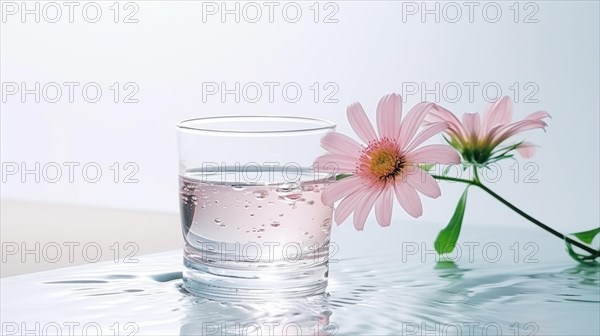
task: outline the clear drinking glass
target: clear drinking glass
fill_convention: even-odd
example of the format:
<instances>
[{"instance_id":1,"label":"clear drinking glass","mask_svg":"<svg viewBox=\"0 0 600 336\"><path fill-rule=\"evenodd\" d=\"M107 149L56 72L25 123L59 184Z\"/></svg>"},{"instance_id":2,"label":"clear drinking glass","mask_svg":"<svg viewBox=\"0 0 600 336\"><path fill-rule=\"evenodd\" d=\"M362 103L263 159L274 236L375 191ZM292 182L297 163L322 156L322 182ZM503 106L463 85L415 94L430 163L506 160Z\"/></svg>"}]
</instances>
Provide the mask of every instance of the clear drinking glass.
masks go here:
<instances>
[{"instance_id":1,"label":"clear drinking glass","mask_svg":"<svg viewBox=\"0 0 600 336\"><path fill-rule=\"evenodd\" d=\"M180 192L180 211L184 241L184 287L193 294L209 298L226 299L277 297L301 297L323 293L327 285L330 234L333 208L321 203L321 192L326 185L335 179L332 172L313 165L314 160L325 152L320 146L321 137L335 129L335 124L322 120L300 117L246 116L200 118L183 121L178 124Z\"/></svg>"}]
</instances>

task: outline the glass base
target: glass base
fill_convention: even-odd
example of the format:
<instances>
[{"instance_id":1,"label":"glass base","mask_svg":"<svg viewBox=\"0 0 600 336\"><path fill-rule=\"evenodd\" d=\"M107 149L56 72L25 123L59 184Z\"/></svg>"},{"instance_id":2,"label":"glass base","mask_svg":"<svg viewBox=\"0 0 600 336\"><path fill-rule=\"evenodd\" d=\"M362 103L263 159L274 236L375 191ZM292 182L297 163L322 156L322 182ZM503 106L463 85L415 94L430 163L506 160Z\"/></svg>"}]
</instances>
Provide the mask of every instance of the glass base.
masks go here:
<instances>
[{"instance_id":1,"label":"glass base","mask_svg":"<svg viewBox=\"0 0 600 336\"><path fill-rule=\"evenodd\" d=\"M197 296L215 300L259 300L279 298L297 298L323 294L327 286L328 272L328 259L318 263L313 262L305 265L286 265L267 262L259 262L233 267L214 266L201 261L193 260L187 256L183 258L186 269L183 273L183 285L186 290Z\"/></svg>"}]
</instances>

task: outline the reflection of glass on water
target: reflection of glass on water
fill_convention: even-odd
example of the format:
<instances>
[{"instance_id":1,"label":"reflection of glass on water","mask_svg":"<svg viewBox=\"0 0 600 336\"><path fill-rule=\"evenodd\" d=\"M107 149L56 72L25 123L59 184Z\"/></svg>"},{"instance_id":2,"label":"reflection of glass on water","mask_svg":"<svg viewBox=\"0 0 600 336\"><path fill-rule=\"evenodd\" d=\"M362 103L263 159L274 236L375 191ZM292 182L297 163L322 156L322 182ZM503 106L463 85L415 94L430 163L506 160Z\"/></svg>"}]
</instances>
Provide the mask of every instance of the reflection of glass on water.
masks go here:
<instances>
[{"instance_id":1,"label":"reflection of glass on water","mask_svg":"<svg viewBox=\"0 0 600 336\"><path fill-rule=\"evenodd\" d=\"M260 287L265 288L264 281L271 279L277 288L277 281L285 279L288 285L301 285L303 280L315 282L314 276L321 276L326 285L327 260L332 217L332 207L321 203L321 190L333 180L330 174L318 173L310 169L275 169L271 167L255 167L264 173L257 175L255 171L223 169L222 171L190 170L180 177L181 210L185 247L185 263L190 268L205 271L200 282L211 283L211 274L218 273L219 277L212 280L217 287L234 278L241 279L235 285L241 289L253 286L252 279L260 278ZM286 266L293 267L294 274L285 274ZM207 270L213 266L220 269ZM297 281L290 281L294 276Z\"/></svg>"}]
</instances>

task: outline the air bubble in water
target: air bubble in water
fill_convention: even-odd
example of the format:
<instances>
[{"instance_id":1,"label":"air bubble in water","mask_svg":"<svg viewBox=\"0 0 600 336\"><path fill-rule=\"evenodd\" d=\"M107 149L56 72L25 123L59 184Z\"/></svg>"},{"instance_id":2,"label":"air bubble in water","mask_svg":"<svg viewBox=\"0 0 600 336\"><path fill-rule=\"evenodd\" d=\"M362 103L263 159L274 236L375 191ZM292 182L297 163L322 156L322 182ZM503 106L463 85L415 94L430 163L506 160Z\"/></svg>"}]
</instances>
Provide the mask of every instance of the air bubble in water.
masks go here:
<instances>
[{"instance_id":1,"label":"air bubble in water","mask_svg":"<svg viewBox=\"0 0 600 336\"><path fill-rule=\"evenodd\" d=\"M283 202L291 204L302 200L301 195L302 197L302 194L296 193L294 194L289 194L284 196L280 196L278 199Z\"/></svg>"},{"instance_id":2,"label":"air bubble in water","mask_svg":"<svg viewBox=\"0 0 600 336\"><path fill-rule=\"evenodd\" d=\"M241 191L245 190L245 187L244 186L234 185L233 184L232 189L236 191Z\"/></svg>"},{"instance_id":3,"label":"air bubble in water","mask_svg":"<svg viewBox=\"0 0 600 336\"><path fill-rule=\"evenodd\" d=\"M301 189L303 192L312 191L314 190L314 187L310 185L302 185Z\"/></svg>"},{"instance_id":4,"label":"air bubble in water","mask_svg":"<svg viewBox=\"0 0 600 336\"><path fill-rule=\"evenodd\" d=\"M268 191L266 190L258 190L253 193L254 197L258 200L262 200L266 198L268 194Z\"/></svg>"},{"instance_id":5,"label":"air bubble in water","mask_svg":"<svg viewBox=\"0 0 600 336\"><path fill-rule=\"evenodd\" d=\"M274 191L279 194L283 196L284 195L292 193L297 193L301 191L302 190L298 188L298 185L290 183L286 183L281 185Z\"/></svg>"}]
</instances>

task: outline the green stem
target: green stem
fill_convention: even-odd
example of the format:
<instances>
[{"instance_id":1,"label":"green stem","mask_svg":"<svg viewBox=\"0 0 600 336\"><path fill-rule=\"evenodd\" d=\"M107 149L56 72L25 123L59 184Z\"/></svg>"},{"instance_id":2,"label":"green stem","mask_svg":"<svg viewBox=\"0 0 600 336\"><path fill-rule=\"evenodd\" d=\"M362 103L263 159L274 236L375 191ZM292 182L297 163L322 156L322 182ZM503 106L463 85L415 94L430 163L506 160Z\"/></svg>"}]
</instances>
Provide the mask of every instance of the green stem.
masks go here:
<instances>
[{"instance_id":1,"label":"green stem","mask_svg":"<svg viewBox=\"0 0 600 336\"><path fill-rule=\"evenodd\" d=\"M448 181L457 182L473 185L474 185L478 184L474 181L465 179L449 177L446 176L432 175L435 179Z\"/></svg>"},{"instance_id":2,"label":"green stem","mask_svg":"<svg viewBox=\"0 0 600 336\"><path fill-rule=\"evenodd\" d=\"M578 247L595 256L599 256L600 252L595 250L594 249L568 237L546 225L524 212L503 198L481 183L479 182L476 169L474 170L475 176L475 180L468 180L443 176L432 175L435 179L464 183L477 186L502 203L511 209L539 227L547 231L557 237L568 242L573 245Z\"/></svg>"},{"instance_id":3,"label":"green stem","mask_svg":"<svg viewBox=\"0 0 600 336\"><path fill-rule=\"evenodd\" d=\"M474 182L477 184L475 185L481 184L480 181L477 168L476 166L473 166L474 178Z\"/></svg>"}]
</instances>

